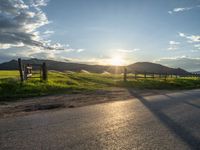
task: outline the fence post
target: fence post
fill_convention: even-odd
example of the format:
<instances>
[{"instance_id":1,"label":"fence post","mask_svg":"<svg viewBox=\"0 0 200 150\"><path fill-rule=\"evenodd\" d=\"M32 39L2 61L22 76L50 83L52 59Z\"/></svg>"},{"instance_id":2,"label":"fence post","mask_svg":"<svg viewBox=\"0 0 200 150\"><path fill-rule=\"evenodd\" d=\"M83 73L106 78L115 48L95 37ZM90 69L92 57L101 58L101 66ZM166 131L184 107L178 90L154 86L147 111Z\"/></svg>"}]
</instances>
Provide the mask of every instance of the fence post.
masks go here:
<instances>
[{"instance_id":1,"label":"fence post","mask_svg":"<svg viewBox=\"0 0 200 150\"><path fill-rule=\"evenodd\" d=\"M18 65L19 67L20 79L22 83L24 81L23 70L21 58L18 58Z\"/></svg>"},{"instance_id":2,"label":"fence post","mask_svg":"<svg viewBox=\"0 0 200 150\"><path fill-rule=\"evenodd\" d=\"M161 78L161 72L159 75L159 78Z\"/></svg>"},{"instance_id":3,"label":"fence post","mask_svg":"<svg viewBox=\"0 0 200 150\"><path fill-rule=\"evenodd\" d=\"M165 75L165 81L167 78L167 72Z\"/></svg>"},{"instance_id":4,"label":"fence post","mask_svg":"<svg viewBox=\"0 0 200 150\"><path fill-rule=\"evenodd\" d=\"M146 71L144 74L144 78L146 79Z\"/></svg>"},{"instance_id":5,"label":"fence post","mask_svg":"<svg viewBox=\"0 0 200 150\"><path fill-rule=\"evenodd\" d=\"M24 68L24 80L27 80L28 70L27 69L27 65L25 65Z\"/></svg>"},{"instance_id":6,"label":"fence post","mask_svg":"<svg viewBox=\"0 0 200 150\"><path fill-rule=\"evenodd\" d=\"M154 80L154 72L152 75L152 76Z\"/></svg>"},{"instance_id":7,"label":"fence post","mask_svg":"<svg viewBox=\"0 0 200 150\"><path fill-rule=\"evenodd\" d=\"M42 67L42 79L46 81L47 79L47 67L45 62L43 62Z\"/></svg>"},{"instance_id":8,"label":"fence post","mask_svg":"<svg viewBox=\"0 0 200 150\"><path fill-rule=\"evenodd\" d=\"M135 70L135 80L137 77L137 72Z\"/></svg>"},{"instance_id":9,"label":"fence post","mask_svg":"<svg viewBox=\"0 0 200 150\"><path fill-rule=\"evenodd\" d=\"M125 66L124 71L124 82L128 81L127 80L127 68Z\"/></svg>"}]
</instances>

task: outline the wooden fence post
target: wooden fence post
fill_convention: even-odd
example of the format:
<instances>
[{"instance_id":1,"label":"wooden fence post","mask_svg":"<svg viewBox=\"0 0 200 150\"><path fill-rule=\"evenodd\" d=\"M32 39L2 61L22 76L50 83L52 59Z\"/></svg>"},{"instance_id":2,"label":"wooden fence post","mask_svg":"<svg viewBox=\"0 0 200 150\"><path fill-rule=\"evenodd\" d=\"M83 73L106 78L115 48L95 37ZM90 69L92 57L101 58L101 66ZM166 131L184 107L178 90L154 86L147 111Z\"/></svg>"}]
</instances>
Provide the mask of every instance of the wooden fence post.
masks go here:
<instances>
[{"instance_id":1,"label":"wooden fence post","mask_svg":"<svg viewBox=\"0 0 200 150\"><path fill-rule=\"evenodd\" d=\"M135 80L137 77L137 72L135 70Z\"/></svg>"},{"instance_id":2,"label":"wooden fence post","mask_svg":"<svg viewBox=\"0 0 200 150\"><path fill-rule=\"evenodd\" d=\"M144 78L146 79L146 71L144 74Z\"/></svg>"},{"instance_id":3,"label":"wooden fence post","mask_svg":"<svg viewBox=\"0 0 200 150\"><path fill-rule=\"evenodd\" d=\"M22 62L21 58L18 58L18 63L20 76L20 81L23 82L24 81L24 77L23 72Z\"/></svg>"},{"instance_id":4,"label":"wooden fence post","mask_svg":"<svg viewBox=\"0 0 200 150\"><path fill-rule=\"evenodd\" d=\"M27 80L28 70L27 71L27 66L25 64L24 69L24 80Z\"/></svg>"},{"instance_id":5,"label":"wooden fence post","mask_svg":"<svg viewBox=\"0 0 200 150\"><path fill-rule=\"evenodd\" d=\"M48 77L47 76L48 72L47 74L47 67L45 61L42 65L42 79L46 81Z\"/></svg>"},{"instance_id":6,"label":"wooden fence post","mask_svg":"<svg viewBox=\"0 0 200 150\"><path fill-rule=\"evenodd\" d=\"M154 74L153 72L152 77L154 80Z\"/></svg>"},{"instance_id":7,"label":"wooden fence post","mask_svg":"<svg viewBox=\"0 0 200 150\"><path fill-rule=\"evenodd\" d=\"M165 81L167 78L167 72L165 75Z\"/></svg>"},{"instance_id":8,"label":"wooden fence post","mask_svg":"<svg viewBox=\"0 0 200 150\"><path fill-rule=\"evenodd\" d=\"M127 68L125 66L124 71L124 82L128 81L127 80Z\"/></svg>"}]
</instances>

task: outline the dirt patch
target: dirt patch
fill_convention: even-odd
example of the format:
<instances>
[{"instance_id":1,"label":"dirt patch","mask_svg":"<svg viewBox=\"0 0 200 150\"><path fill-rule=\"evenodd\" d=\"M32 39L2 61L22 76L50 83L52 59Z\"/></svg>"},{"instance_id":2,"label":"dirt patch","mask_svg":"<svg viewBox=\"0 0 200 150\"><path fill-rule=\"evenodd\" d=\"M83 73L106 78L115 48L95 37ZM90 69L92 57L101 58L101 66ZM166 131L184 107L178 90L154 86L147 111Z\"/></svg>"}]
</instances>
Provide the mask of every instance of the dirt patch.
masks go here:
<instances>
[{"instance_id":1,"label":"dirt patch","mask_svg":"<svg viewBox=\"0 0 200 150\"><path fill-rule=\"evenodd\" d=\"M68 108L75 108L75 106L73 105L69 105Z\"/></svg>"},{"instance_id":2,"label":"dirt patch","mask_svg":"<svg viewBox=\"0 0 200 150\"><path fill-rule=\"evenodd\" d=\"M26 106L23 111L28 112L42 110L48 110L61 108L65 108L65 105L63 104L36 104L38 105L34 105Z\"/></svg>"}]
</instances>

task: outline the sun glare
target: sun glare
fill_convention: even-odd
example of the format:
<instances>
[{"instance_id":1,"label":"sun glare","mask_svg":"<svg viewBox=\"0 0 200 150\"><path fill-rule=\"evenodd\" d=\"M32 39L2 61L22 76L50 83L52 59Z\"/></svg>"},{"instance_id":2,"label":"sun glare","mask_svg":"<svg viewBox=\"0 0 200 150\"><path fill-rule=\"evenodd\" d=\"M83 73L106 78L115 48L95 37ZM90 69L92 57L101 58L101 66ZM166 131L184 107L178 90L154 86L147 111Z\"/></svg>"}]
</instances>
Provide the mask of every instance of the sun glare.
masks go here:
<instances>
[{"instance_id":1,"label":"sun glare","mask_svg":"<svg viewBox=\"0 0 200 150\"><path fill-rule=\"evenodd\" d=\"M124 60L119 56L114 56L116 57L112 57L110 60L110 64L115 66L119 66L124 65Z\"/></svg>"}]
</instances>

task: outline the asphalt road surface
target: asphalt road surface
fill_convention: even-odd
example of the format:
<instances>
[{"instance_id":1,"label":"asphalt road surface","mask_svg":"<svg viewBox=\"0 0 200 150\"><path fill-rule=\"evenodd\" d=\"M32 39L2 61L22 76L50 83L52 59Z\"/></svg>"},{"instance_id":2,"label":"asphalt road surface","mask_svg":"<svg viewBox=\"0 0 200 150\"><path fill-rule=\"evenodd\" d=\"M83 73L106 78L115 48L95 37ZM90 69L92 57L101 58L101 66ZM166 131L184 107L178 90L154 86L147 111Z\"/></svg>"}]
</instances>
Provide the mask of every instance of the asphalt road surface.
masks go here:
<instances>
[{"instance_id":1,"label":"asphalt road surface","mask_svg":"<svg viewBox=\"0 0 200 150\"><path fill-rule=\"evenodd\" d=\"M89 149L93 150L104 149L142 149L146 150L150 149L154 150L159 149L167 150L168 149L175 150L196 149L200 149L200 90L185 91L168 94L146 96L144 97L130 90L130 91L136 98L130 100L86 106L78 108L54 110L50 111L45 111L24 116L0 119L0 150L7 150L13 149L24 150L33 150L43 149L58 150L71 149L76 150Z\"/></svg>"}]
</instances>

